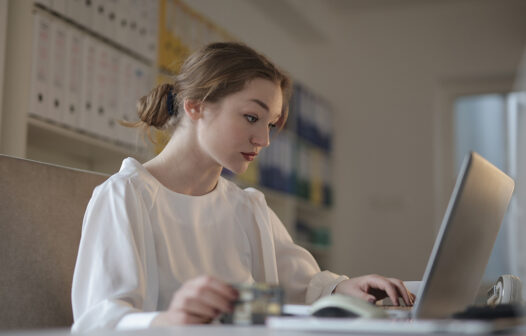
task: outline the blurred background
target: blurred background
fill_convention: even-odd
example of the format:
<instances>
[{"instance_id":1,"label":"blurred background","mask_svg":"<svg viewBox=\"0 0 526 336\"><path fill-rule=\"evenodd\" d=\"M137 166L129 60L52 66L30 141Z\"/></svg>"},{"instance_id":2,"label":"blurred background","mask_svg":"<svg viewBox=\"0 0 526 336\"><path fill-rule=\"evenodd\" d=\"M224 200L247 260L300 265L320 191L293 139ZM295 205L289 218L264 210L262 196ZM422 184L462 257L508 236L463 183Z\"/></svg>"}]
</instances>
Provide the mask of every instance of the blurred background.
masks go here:
<instances>
[{"instance_id":1,"label":"blurred background","mask_svg":"<svg viewBox=\"0 0 526 336\"><path fill-rule=\"evenodd\" d=\"M167 134L152 132L153 144L137 130L120 127L118 120L136 121L135 101L158 83L169 81L187 54L212 41L231 40L244 42L266 55L290 74L296 83L288 125L244 176L224 175L242 185L259 187L298 243L309 249L324 268L354 276L372 272L414 281L421 278L463 158L474 149L517 180L516 191L483 281L491 284L504 272L526 277L525 225L526 187L521 186L526 177L526 53L526 0L99 0L0 0L0 153L111 174L117 171L123 158L133 156L144 162L161 150Z\"/></svg>"}]
</instances>

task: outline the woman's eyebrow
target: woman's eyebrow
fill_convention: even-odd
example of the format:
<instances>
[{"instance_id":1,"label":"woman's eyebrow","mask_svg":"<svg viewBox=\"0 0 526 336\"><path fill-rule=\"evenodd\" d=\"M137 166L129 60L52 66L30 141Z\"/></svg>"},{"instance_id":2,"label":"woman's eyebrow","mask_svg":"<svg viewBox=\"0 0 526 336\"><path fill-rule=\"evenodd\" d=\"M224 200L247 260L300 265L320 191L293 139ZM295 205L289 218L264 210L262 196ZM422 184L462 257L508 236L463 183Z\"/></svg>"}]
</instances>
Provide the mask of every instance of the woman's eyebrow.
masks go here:
<instances>
[{"instance_id":1,"label":"woman's eyebrow","mask_svg":"<svg viewBox=\"0 0 526 336\"><path fill-rule=\"evenodd\" d=\"M261 100L257 99L253 98L255 99L250 99L250 101L254 102L259 105L268 112L269 111L269 107L263 102Z\"/></svg>"},{"instance_id":2,"label":"woman's eyebrow","mask_svg":"<svg viewBox=\"0 0 526 336\"><path fill-rule=\"evenodd\" d=\"M253 98L255 99L250 99L250 101L254 102L259 105L268 112L270 112L269 108L265 103L258 99ZM277 117L276 115L276 118L278 121L281 116L281 112Z\"/></svg>"}]
</instances>

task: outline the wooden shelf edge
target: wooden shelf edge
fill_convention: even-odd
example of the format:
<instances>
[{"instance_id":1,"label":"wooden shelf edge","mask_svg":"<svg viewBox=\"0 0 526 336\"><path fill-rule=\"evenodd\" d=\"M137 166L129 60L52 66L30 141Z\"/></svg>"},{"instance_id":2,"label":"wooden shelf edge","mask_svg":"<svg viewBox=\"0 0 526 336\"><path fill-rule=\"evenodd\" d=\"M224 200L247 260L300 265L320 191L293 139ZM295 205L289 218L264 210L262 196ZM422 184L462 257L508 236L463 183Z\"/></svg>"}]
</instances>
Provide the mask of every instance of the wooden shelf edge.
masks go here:
<instances>
[{"instance_id":1,"label":"wooden shelf edge","mask_svg":"<svg viewBox=\"0 0 526 336\"><path fill-rule=\"evenodd\" d=\"M28 144L39 147L44 146L57 147L66 152L75 155L97 155L104 156L109 155L132 156L140 160L145 160L151 156L148 150L137 147L122 145L110 140L95 137L86 133L81 133L76 130L68 128L30 116L27 117L28 132Z\"/></svg>"}]
</instances>

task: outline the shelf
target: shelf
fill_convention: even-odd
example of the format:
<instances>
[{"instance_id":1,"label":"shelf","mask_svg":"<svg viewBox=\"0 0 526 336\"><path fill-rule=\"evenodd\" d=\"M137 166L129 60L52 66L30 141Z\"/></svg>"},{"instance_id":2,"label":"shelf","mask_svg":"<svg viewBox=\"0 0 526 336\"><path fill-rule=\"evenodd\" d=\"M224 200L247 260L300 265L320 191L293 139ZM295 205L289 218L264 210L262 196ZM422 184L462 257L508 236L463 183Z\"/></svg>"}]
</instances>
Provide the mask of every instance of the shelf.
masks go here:
<instances>
[{"instance_id":1,"label":"shelf","mask_svg":"<svg viewBox=\"0 0 526 336\"><path fill-rule=\"evenodd\" d=\"M298 208L304 211L309 212L316 211L314 212L320 213L318 212L329 213L331 210L331 208L327 206L313 203L305 199L298 197L297 198Z\"/></svg>"},{"instance_id":2,"label":"shelf","mask_svg":"<svg viewBox=\"0 0 526 336\"><path fill-rule=\"evenodd\" d=\"M27 123L28 127L27 132L28 145L43 148L59 148L65 154L79 157L102 158L120 156L122 157L133 156L142 162L151 156L150 152L146 149L117 143L109 140L98 138L86 133L84 133L33 117L28 117Z\"/></svg>"}]
</instances>

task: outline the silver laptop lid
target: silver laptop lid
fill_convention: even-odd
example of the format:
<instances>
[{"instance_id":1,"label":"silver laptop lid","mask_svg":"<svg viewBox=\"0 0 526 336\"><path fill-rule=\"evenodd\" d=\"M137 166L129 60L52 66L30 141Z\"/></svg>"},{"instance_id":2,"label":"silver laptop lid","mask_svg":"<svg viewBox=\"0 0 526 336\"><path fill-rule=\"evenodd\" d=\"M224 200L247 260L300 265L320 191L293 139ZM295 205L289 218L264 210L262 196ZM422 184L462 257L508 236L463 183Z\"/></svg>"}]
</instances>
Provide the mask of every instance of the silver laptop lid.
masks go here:
<instances>
[{"instance_id":1,"label":"silver laptop lid","mask_svg":"<svg viewBox=\"0 0 526 336\"><path fill-rule=\"evenodd\" d=\"M445 318L456 312L462 311L474 301L494 244L513 192L514 186L513 180L478 154L472 152L466 156L458 177L424 274L422 283L412 315L416 318Z\"/></svg>"}]
</instances>

